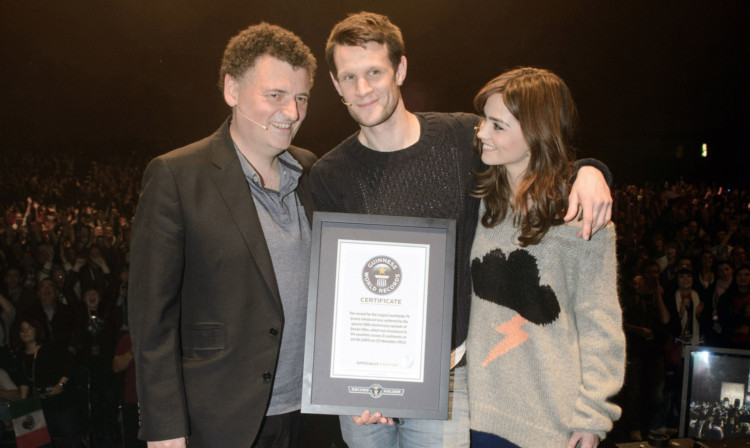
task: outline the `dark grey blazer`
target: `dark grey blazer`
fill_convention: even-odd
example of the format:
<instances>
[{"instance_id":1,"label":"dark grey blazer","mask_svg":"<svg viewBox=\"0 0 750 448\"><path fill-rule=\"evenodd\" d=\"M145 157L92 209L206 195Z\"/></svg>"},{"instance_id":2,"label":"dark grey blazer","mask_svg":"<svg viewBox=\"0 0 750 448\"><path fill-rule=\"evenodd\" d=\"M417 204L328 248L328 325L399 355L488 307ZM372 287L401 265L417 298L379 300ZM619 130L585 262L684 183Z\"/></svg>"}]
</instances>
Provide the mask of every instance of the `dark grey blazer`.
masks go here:
<instances>
[{"instance_id":1,"label":"dark grey blazer","mask_svg":"<svg viewBox=\"0 0 750 448\"><path fill-rule=\"evenodd\" d=\"M227 121L212 136L154 159L146 169L132 233L129 297L129 320L135 355L137 386L142 418L141 438L148 440L166 440L189 434L191 448L248 447L256 436L268 403L284 325L283 312L271 259L250 191L231 140ZM314 204L308 188L307 172L317 158L308 150L292 147L288 150L304 169L297 192L310 222Z\"/></svg>"}]
</instances>

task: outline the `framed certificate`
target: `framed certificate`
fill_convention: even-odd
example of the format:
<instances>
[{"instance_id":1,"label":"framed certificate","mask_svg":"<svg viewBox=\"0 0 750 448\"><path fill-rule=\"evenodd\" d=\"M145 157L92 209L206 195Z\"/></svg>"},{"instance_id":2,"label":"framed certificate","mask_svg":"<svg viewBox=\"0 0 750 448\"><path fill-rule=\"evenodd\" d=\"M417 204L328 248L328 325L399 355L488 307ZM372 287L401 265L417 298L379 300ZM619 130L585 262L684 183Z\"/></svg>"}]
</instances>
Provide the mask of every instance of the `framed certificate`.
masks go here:
<instances>
[{"instance_id":1,"label":"framed certificate","mask_svg":"<svg viewBox=\"0 0 750 448\"><path fill-rule=\"evenodd\" d=\"M447 419L455 253L455 220L315 212L313 217L311 258L302 401L302 412L345 415L359 415L365 410L381 412L384 416L435 419Z\"/></svg>"}]
</instances>

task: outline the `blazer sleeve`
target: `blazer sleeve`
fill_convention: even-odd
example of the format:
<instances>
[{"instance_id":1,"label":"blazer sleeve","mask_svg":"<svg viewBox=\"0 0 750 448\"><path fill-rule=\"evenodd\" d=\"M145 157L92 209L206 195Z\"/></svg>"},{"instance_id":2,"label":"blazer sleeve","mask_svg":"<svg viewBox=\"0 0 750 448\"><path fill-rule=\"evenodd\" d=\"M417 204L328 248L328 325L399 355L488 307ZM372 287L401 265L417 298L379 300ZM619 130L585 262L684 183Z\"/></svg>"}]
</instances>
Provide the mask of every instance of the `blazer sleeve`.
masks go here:
<instances>
[{"instance_id":1,"label":"blazer sleeve","mask_svg":"<svg viewBox=\"0 0 750 448\"><path fill-rule=\"evenodd\" d=\"M130 293L128 299L129 324L133 346L142 425L139 435L141 439L152 441L170 439L188 435L189 426L182 371L180 327L181 302L180 298L184 264L185 229L180 195L175 176L165 159L157 158L150 163L145 172L131 237Z\"/></svg>"}]
</instances>

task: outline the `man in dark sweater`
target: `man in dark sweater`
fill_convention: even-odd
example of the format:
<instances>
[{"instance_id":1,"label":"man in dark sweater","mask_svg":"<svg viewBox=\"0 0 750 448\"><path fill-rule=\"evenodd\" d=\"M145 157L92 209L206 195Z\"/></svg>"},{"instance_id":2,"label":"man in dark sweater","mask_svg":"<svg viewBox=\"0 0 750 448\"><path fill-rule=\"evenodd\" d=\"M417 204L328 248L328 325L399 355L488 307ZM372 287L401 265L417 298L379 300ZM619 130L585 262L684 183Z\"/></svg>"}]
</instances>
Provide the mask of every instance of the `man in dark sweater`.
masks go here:
<instances>
[{"instance_id":1,"label":"man in dark sweater","mask_svg":"<svg viewBox=\"0 0 750 448\"><path fill-rule=\"evenodd\" d=\"M343 437L350 447L398 446L401 442L413 446L469 446L468 404L464 358L471 292L469 256L477 221L478 201L468 195L471 172L482 166L478 156L471 151L475 128L480 118L472 114L412 113L406 110L399 89L406 77L407 65L401 31L384 16L364 12L351 15L333 28L326 47L326 56L333 82L344 104L361 129L319 160L309 175L316 205L320 211L452 219L457 221L456 261L452 348L451 409L448 421L409 419L401 419L398 424L376 412L365 411L361 416L340 418ZM602 174L596 168L584 167L579 172L578 179L572 190L568 221L577 215L579 204L583 207L584 226L580 236L586 239L610 220L611 197Z\"/></svg>"}]
</instances>

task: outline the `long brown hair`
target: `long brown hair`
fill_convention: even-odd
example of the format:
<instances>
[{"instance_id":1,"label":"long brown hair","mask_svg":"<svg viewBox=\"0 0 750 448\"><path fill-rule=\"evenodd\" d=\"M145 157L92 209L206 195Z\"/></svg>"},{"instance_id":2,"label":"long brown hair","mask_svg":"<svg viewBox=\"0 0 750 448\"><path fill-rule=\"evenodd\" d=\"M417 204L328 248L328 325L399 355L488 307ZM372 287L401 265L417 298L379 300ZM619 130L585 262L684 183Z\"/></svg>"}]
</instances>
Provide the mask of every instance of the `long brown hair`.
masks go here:
<instances>
[{"instance_id":1,"label":"long brown hair","mask_svg":"<svg viewBox=\"0 0 750 448\"><path fill-rule=\"evenodd\" d=\"M524 67L505 72L485 85L475 97L474 103L478 113L483 114L486 103L492 95L501 94L505 105L514 117L519 121L523 135L530 150L529 164L514 194L511 190L506 169L503 165L490 166L484 171L474 173L472 195L483 199L486 211L480 220L485 227L492 227L505 220L509 206L513 211L514 224L520 229L519 243L522 247L538 244L551 226L562 224L567 205L572 164L575 152L572 141L577 120L577 111L570 92L564 82L555 74L542 69ZM474 149L481 157L482 151L480 139L475 138Z\"/></svg>"}]
</instances>

